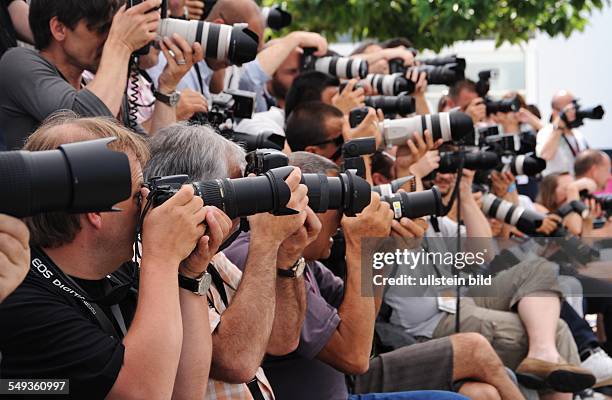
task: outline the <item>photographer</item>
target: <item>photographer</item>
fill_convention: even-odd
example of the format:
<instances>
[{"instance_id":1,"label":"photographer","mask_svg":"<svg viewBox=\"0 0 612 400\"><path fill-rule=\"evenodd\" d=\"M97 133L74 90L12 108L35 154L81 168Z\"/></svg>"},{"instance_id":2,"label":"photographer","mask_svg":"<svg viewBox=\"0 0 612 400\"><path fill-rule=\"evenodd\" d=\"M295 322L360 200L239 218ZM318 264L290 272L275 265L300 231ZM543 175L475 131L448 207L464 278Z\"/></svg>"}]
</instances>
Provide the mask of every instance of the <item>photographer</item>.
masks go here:
<instances>
[{"instance_id":1,"label":"photographer","mask_svg":"<svg viewBox=\"0 0 612 400\"><path fill-rule=\"evenodd\" d=\"M118 116L122 110L129 60L133 52L155 39L160 15L156 12L149 12L160 5L160 0L147 0L127 10L123 7L119 8L117 0L68 0L64 1L32 0L30 10L30 24L38 51L18 47L7 52L0 62L0 123L4 128L4 141L8 149L20 148L25 140L47 116L60 109L70 109L83 116ZM97 76L84 87L81 77L84 70L95 72Z\"/></svg>"},{"instance_id":2,"label":"photographer","mask_svg":"<svg viewBox=\"0 0 612 400\"><path fill-rule=\"evenodd\" d=\"M574 121L576 117L576 109L574 103L575 97L569 92L562 90L553 96L552 103L552 110L551 123L546 125L538 132L537 139L537 155L547 161L547 168L541 173L544 176L557 172L569 172L573 174L573 165L578 154L585 150L589 147L584 135L577 128L569 129L563 117L570 123Z\"/></svg>"},{"instance_id":3,"label":"photographer","mask_svg":"<svg viewBox=\"0 0 612 400\"><path fill-rule=\"evenodd\" d=\"M355 393L385 392L391 399L398 392L413 390L452 390L452 382L464 378L489 382L491 386L474 382L465 383L459 392L476 399L489 398L484 394L498 389L504 399L521 399L518 389L509 381L500 361L482 337L464 334L423 345L409 346L367 361L370 350L377 307L375 298L362 295L360 282L366 277L361 273L359 261L352 258L360 236L369 237L376 233L363 231L366 221L381 227L385 224L389 233L388 205L375 199L373 204L380 209L375 213L368 207L356 218L343 218L338 210L331 210L317 215L323 227L316 240L307 247L304 253L306 260L305 281L307 297L307 311L297 350L286 357L268 357L263 365L279 398L307 399L316 398L348 398L344 374L355 374L367 369L366 373L356 377ZM329 257L333 235L341 223L348 237L347 258L348 262L347 279L343 282L317 260ZM290 164L298 167L306 173L317 173L338 176L338 167L330 161L311 153L297 152L290 155ZM432 363L438 367L439 375L428 371L426 378L421 372L425 370L424 363ZM225 252L240 263L235 246L244 246L237 243ZM411 234L422 237L424 230L411 225ZM482 362L489 366L486 372L479 367ZM419 399L418 392L405 394ZM316 388L310 383L314 376L317 380ZM348 220L355 220L353 224L348 224ZM469 347L478 351L466 351Z\"/></svg>"},{"instance_id":4,"label":"photographer","mask_svg":"<svg viewBox=\"0 0 612 400\"><path fill-rule=\"evenodd\" d=\"M203 207L201 198L195 197L192 186L186 186L162 205L148 211L142 226L142 258L139 267L130 261L134 253L134 240L140 212L139 199L147 197L147 190L142 188L141 165L147 160L148 150L141 138L110 120L98 118L79 119L72 113L63 113L46 122L28 139L26 150L51 150L64 143L107 137L118 137L109 146L128 155L132 172L131 197L116 205L120 212L76 214L56 213L40 214L27 219L31 234L32 254L31 268L24 282L0 307L0 349L3 354L1 369L5 378L70 378L70 395L65 398L83 399L122 398L202 398L205 392L211 354L211 341L208 329L208 308L205 298L178 286L179 274L189 279L201 276L225 233L215 229L214 211Z\"/></svg>"},{"instance_id":5,"label":"photographer","mask_svg":"<svg viewBox=\"0 0 612 400\"><path fill-rule=\"evenodd\" d=\"M30 256L29 239L29 232L27 226L21 221L8 215L0 214L0 304L23 281L29 269Z\"/></svg>"},{"instance_id":6,"label":"photographer","mask_svg":"<svg viewBox=\"0 0 612 400\"><path fill-rule=\"evenodd\" d=\"M28 23L29 5L26 1L20 0L5 0L0 3L0 59L9 48L17 46L17 38L28 43L34 43L33 35Z\"/></svg>"},{"instance_id":7,"label":"photographer","mask_svg":"<svg viewBox=\"0 0 612 400\"><path fill-rule=\"evenodd\" d=\"M215 398L226 392L230 398L258 398L255 392L260 391L267 400L275 397L260 365L265 354L281 356L289 353L296 348L306 305L302 277L285 278L279 270L291 270L300 258L303 249L317 234L320 226L309 224L312 219L307 207L306 187L299 184L300 174L297 169L286 180L293 194L287 206L301 212L291 216L275 216L269 213L259 214L248 218L251 240L245 255L244 274L220 252L215 255L208 270L214 279L207 294L210 305L210 326L207 331L212 332L213 348L212 364L207 396ZM245 152L236 144L222 137L208 127L176 124L162 130L150 140L152 157L145 170L146 177L186 174L194 181L242 177L245 164ZM235 201L257 201L242 198Z\"/></svg>"},{"instance_id":8,"label":"photographer","mask_svg":"<svg viewBox=\"0 0 612 400\"><path fill-rule=\"evenodd\" d=\"M458 108L470 116L475 124L482 122L486 119L486 106L484 100L478 94L475 82L467 79L455 83L449 90L448 99L446 106L449 109Z\"/></svg>"}]
</instances>

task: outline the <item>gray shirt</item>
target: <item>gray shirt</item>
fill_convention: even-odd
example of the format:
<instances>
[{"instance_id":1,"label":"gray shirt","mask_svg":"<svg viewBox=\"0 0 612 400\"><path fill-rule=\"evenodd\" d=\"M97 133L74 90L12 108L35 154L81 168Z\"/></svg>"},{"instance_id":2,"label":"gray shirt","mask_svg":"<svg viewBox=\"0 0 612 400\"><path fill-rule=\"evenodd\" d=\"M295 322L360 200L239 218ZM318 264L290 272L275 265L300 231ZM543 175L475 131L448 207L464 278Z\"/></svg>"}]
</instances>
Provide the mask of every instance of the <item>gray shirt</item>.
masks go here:
<instances>
[{"instance_id":1,"label":"gray shirt","mask_svg":"<svg viewBox=\"0 0 612 400\"><path fill-rule=\"evenodd\" d=\"M345 400L349 397L345 381L345 375L331 366L317 359L317 356L329 341L341 321L338 311L344 296L344 283L321 263L314 261L306 263L304 275L307 303L306 315L302 328L298 347L294 352L284 356L267 356L263 365L266 375L272 386L277 399L308 400L312 399ZM250 235L243 232L228 248L223 251L227 258L240 268L244 269L247 257Z\"/></svg>"},{"instance_id":2,"label":"gray shirt","mask_svg":"<svg viewBox=\"0 0 612 400\"><path fill-rule=\"evenodd\" d=\"M71 110L82 116L113 116L109 109L97 96L87 89L77 90L68 83L54 65L42 57L37 51L25 48L15 48L6 52L0 61L0 129L4 143L8 149L20 149L29 135L34 132L44 119L59 110Z\"/></svg>"}]
</instances>

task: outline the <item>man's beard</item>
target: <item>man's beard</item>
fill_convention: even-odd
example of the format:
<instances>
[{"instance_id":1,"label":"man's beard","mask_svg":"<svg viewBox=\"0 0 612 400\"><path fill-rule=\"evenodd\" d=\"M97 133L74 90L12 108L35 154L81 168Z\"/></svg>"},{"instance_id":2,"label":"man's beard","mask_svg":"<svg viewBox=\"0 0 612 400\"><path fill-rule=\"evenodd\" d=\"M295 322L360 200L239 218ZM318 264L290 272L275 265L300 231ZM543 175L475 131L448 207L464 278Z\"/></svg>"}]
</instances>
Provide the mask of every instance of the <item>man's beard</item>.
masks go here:
<instances>
[{"instance_id":1,"label":"man's beard","mask_svg":"<svg viewBox=\"0 0 612 400\"><path fill-rule=\"evenodd\" d=\"M280 99L284 100L286 97L288 90L288 88L284 87L281 82L278 81L274 79L271 82L271 93L276 99Z\"/></svg>"}]
</instances>

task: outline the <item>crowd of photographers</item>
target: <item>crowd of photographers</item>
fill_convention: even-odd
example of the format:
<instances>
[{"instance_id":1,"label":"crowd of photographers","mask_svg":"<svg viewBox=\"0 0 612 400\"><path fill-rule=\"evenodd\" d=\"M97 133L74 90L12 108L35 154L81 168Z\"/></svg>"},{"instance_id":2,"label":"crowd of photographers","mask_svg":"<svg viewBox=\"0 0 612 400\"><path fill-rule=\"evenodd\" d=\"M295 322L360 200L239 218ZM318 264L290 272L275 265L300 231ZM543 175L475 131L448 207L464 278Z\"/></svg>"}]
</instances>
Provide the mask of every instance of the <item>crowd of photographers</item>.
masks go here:
<instances>
[{"instance_id":1,"label":"crowd of photographers","mask_svg":"<svg viewBox=\"0 0 612 400\"><path fill-rule=\"evenodd\" d=\"M586 108L567 90L554 94L549 122L517 92L495 99L488 94L492 71L482 71L475 82L464 77L466 60L453 56L424 59L405 38L363 43L345 58L333 52L319 33L297 31L266 41L266 31L289 25L291 16L278 7L262 8L253 0L7 0L0 2L0 151L0 269L0 377L6 379L68 380L64 398L86 399L463 399L598 399L612 384L612 284L602 259L612 227L612 198L604 194L611 174L610 156L589 146L579 129L585 119L602 119L602 106ZM455 295L442 294L434 285L416 290L406 285L373 286L378 277L389 283L402 277L397 267L376 276L367 257L371 238L386 238L415 252L442 253L462 243L485 252L489 287L453 288ZM453 276L453 266L425 258L414 273ZM425 95L429 84L449 87L433 111ZM599 329L596 335L584 315L599 314Z\"/></svg>"}]
</instances>

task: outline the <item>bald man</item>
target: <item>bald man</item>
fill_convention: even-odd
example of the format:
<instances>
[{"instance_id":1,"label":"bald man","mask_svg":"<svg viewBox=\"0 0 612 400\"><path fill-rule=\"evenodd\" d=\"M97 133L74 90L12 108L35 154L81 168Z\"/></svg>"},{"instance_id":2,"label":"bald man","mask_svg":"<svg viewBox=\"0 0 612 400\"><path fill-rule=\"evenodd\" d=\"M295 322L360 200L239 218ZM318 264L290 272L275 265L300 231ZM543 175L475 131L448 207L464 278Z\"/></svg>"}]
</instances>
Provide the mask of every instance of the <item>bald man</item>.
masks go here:
<instances>
[{"instance_id":1,"label":"bald man","mask_svg":"<svg viewBox=\"0 0 612 400\"><path fill-rule=\"evenodd\" d=\"M562 90L555 94L552 99L552 112L551 123L544 126L539 132L537 136L537 144L536 149L537 155L547 161L547 168L541 173L545 176L557 172L568 172L574 175L574 163L578 155L589 147L584 136L579 130L568 128L565 123L561 118L562 111L570 122L575 118L574 95L566 90Z\"/></svg>"}]
</instances>

